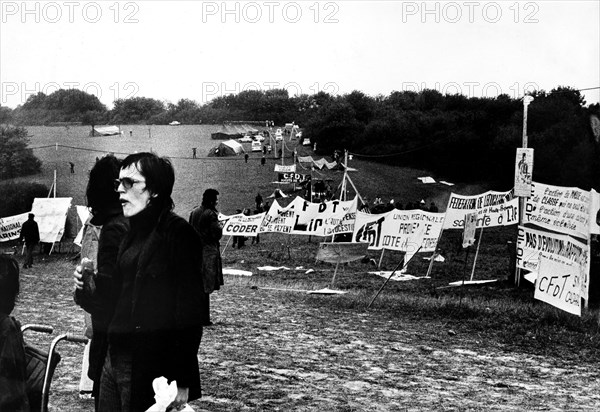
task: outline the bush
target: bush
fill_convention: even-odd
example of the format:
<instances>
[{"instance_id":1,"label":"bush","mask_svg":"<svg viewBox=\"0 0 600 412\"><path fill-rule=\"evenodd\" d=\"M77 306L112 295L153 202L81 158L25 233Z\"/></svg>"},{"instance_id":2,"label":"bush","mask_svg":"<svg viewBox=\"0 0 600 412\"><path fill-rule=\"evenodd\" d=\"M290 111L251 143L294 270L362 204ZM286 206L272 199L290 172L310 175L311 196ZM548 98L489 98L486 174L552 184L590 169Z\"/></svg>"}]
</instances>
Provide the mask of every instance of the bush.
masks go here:
<instances>
[{"instance_id":1,"label":"bush","mask_svg":"<svg viewBox=\"0 0 600 412\"><path fill-rule=\"evenodd\" d=\"M2 202L0 202L0 217L7 217L31 211L32 204L35 197L47 197L49 190L45 185L34 183L27 183L23 182L19 183L12 183L5 183L0 185L0 193L2 193Z\"/></svg>"}]
</instances>

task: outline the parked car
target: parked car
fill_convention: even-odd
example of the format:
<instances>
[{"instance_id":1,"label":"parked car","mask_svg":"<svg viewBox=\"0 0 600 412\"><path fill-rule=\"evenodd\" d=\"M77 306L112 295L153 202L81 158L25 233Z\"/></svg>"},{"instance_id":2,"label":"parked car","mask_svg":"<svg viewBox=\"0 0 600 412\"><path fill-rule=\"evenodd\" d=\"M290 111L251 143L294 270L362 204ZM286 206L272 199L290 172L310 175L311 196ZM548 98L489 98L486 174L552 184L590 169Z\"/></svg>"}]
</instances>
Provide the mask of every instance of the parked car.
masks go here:
<instances>
[{"instance_id":1,"label":"parked car","mask_svg":"<svg viewBox=\"0 0 600 412\"><path fill-rule=\"evenodd\" d=\"M253 141L251 144L251 151L254 152L261 152L262 150L262 145L260 141Z\"/></svg>"},{"instance_id":2,"label":"parked car","mask_svg":"<svg viewBox=\"0 0 600 412\"><path fill-rule=\"evenodd\" d=\"M254 140L251 137L246 135L239 139L240 142L249 143L247 142L251 142Z\"/></svg>"}]
</instances>

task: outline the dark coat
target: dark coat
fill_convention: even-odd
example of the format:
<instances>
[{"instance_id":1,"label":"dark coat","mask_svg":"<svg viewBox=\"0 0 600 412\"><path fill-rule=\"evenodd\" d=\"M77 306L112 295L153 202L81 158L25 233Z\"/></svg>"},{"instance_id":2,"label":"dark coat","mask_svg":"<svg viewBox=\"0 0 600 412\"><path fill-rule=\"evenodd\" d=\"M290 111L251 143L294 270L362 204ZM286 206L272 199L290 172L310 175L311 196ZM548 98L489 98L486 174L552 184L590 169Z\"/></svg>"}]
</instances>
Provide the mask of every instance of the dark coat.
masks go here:
<instances>
[{"instance_id":1,"label":"dark coat","mask_svg":"<svg viewBox=\"0 0 600 412\"><path fill-rule=\"evenodd\" d=\"M139 256L135 278L132 303L131 318L134 329L132 341L133 346L132 389L132 409L144 411L154 403L154 393L151 382L157 377L164 376L170 382L176 379L178 387L189 387L189 401L201 397L199 369L197 355L202 333L201 321L204 317L203 310L203 287L200 273L199 240L197 233L183 218L169 212L160 217L156 226L151 232L146 240ZM130 232L121 245L119 252L119 261L135 236Z\"/></svg>"},{"instance_id":2,"label":"dark coat","mask_svg":"<svg viewBox=\"0 0 600 412\"><path fill-rule=\"evenodd\" d=\"M30 409L26 389L26 360L23 339L19 324L14 318L0 312L0 412L8 411L13 412L28 412Z\"/></svg>"},{"instance_id":3,"label":"dark coat","mask_svg":"<svg viewBox=\"0 0 600 412\"><path fill-rule=\"evenodd\" d=\"M222 236L222 229L218 220L218 215L215 210L201 206L192 210L189 220L190 224L194 227L200 238L202 255L202 273L204 285L204 292L209 294L216 290L220 290L220 286L224 285L224 280L222 270L222 264L220 252L220 240Z\"/></svg>"},{"instance_id":4,"label":"dark coat","mask_svg":"<svg viewBox=\"0 0 600 412\"><path fill-rule=\"evenodd\" d=\"M20 240L24 239L26 244L30 244L34 245L38 243L40 240L38 225L33 219L29 219L23 223L21 229Z\"/></svg>"},{"instance_id":5,"label":"dark coat","mask_svg":"<svg viewBox=\"0 0 600 412\"><path fill-rule=\"evenodd\" d=\"M95 293L91 296L84 294L82 290L75 290L75 301L87 312L91 314L93 335L90 346L88 377L94 381L94 392L97 391L103 365L108 345L107 336L108 325L113 314L117 296L112 289L116 271L119 246L128 231L128 222L122 213L122 209L120 206L116 209L108 212L106 216L96 221L92 218L92 224L102 225L98 242L96 264ZM91 226L84 230L94 230Z\"/></svg>"}]
</instances>

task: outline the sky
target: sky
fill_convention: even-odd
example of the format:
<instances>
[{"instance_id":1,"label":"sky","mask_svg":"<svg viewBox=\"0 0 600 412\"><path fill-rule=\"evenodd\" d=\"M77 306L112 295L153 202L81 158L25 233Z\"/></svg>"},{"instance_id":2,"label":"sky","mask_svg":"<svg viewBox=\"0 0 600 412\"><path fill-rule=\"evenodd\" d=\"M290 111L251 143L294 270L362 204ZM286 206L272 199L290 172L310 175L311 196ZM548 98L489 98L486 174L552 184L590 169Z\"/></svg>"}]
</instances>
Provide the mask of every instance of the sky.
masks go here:
<instances>
[{"instance_id":1,"label":"sky","mask_svg":"<svg viewBox=\"0 0 600 412\"><path fill-rule=\"evenodd\" d=\"M0 105L15 108L37 92L51 93L59 88L77 88L96 95L109 109L116 98L149 97L174 103L183 97L203 104L216 97L247 90L287 89L290 95L317 93L343 94L358 90L370 95L389 95L392 91L436 89L445 94L459 93L471 97L494 97L502 93L518 99L527 91L569 86L578 89L597 88L582 92L588 104L600 102L600 1L331 1L10 1L0 0Z\"/></svg>"}]
</instances>

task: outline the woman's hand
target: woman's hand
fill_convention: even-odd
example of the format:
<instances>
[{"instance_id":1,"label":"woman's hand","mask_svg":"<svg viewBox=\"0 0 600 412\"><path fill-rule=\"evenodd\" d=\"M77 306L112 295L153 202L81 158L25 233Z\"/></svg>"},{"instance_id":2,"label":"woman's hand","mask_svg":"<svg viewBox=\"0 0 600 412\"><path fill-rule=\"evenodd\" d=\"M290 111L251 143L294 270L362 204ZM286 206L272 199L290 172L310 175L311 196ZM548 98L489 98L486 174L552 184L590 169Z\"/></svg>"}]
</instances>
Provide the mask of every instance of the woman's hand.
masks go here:
<instances>
[{"instance_id":1,"label":"woman's hand","mask_svg":"<svg viewBox=\"0 0 600 412\"><path fill-rule=\"evenodd\" d=\"M178 385L177 391L177 395L171 404L167 407L167 411L178 411L184 408L188 401L189 395L189 388L185 387L179 387Z\"/></svg>"},{"instance_id":2,"label":"woman's hand","mask_svg":"<svg viewBox=\"0 0 600 412\"><path fill-rule=\"evenodd\" d=\"M76 290L83 290L83 279L82 281L83 274L82 276L83 269L81 265L78 265L73 273L73 277L74 285Z\"/></svg>"}]
</instances>

